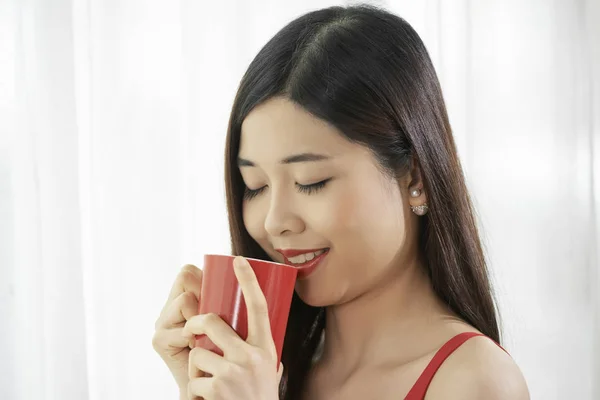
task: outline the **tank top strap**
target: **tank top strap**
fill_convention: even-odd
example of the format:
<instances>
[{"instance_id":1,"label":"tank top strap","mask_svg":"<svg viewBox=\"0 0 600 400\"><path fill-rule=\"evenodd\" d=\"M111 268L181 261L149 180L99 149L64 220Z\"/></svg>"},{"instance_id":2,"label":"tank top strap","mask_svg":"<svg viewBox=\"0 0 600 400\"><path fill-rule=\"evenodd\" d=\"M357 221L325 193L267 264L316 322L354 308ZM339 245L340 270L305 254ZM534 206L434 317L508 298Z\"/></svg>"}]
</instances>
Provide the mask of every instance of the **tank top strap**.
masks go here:
<instances>
[{"instance_id":1,"label":"tank top strap","mask_svg":"<svg viewBox=\"0 0 600 400\"><path fill-rule=\"evenodd\" d=\"M436 353L430 362L419 377L405 398L405 400L423 400L430 384L435 374L445 360L457 349L470 338L478 336L486 336L476 332L465 332L455 336L445 343ZM498 345L500 347L505 351L502 347Z\"/></svg>"}]
</instances>

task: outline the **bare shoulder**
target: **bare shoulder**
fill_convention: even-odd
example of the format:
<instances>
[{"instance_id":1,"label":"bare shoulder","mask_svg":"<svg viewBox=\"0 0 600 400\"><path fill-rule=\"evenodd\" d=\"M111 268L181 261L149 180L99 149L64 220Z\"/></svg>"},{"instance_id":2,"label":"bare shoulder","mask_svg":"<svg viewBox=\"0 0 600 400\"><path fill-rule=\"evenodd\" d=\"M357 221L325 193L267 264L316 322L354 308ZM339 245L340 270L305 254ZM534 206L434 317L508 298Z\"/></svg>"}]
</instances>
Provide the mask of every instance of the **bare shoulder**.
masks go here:
<instances>
[{"instance_id":1,"label":"bare shoulder","mask_svg":"<svg viewBox=\"0 0 600 400\"><path fill-rule=\"evenodd\" d=\"M446 359L434 377L427 392L426 400L435 400L439 399L450 400L473 400L477 399L496 400L530 400L528 388L522 372L512 358L489 338L479 336L468 340Z\"/></svg>"}]
</instances>

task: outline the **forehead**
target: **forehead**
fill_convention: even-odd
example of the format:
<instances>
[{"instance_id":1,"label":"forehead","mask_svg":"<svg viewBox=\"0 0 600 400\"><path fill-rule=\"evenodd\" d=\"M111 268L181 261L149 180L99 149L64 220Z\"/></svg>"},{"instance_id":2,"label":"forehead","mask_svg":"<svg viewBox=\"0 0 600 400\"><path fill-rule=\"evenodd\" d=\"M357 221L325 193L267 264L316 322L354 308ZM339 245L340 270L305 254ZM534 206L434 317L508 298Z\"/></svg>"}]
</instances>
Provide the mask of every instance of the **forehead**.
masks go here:
<instances>
[{"instance_id":1,"label":"forehead","mask_svg":"<svg viewBox=\"0 0 600 400\"><path fill-rule=\"evenodd\" d=\"M337 129L326 122L315 117L299 106L288 99L278 97L269 100L255 108L246 118L242 125L239 155L244 158L259 159L281 158L281 156L317 150L333 155L350 150L353 146Z\"/></svg>"}]
</instances>

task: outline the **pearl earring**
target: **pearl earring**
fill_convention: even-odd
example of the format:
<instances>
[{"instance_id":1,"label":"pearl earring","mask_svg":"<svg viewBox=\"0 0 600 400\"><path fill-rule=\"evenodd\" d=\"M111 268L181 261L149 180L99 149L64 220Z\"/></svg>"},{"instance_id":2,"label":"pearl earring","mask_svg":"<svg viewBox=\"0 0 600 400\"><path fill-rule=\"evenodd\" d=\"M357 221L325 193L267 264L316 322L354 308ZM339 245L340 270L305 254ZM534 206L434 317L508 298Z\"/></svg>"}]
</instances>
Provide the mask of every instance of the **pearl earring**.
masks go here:
<instances>
[{"instance_id":1,"label":"pearl earring","mask_svg":"<svg viewBox=\"0 0 600 400\"><path fill-rule=\"evenodd\" d=\"M416 214L416 215L421 216L425 215L428 211L428 206L425 202L423 205L417 206L411 206L412 211Z\"/></svg>"},{"instance_id":2,"label":"pearl earring","mask_svg":"<svg viewBox=\"0 0 600 400\"><path fill-rule=\"evenodd\" d=\"M417 215L421 216L425 215L428 211L428 206L425 202L423 205L415 206L411 206L411 210ZM421 194L421 190L416 188L410 191L410 196L414 198L418 198Z\"/></svg>"}]
</instances>

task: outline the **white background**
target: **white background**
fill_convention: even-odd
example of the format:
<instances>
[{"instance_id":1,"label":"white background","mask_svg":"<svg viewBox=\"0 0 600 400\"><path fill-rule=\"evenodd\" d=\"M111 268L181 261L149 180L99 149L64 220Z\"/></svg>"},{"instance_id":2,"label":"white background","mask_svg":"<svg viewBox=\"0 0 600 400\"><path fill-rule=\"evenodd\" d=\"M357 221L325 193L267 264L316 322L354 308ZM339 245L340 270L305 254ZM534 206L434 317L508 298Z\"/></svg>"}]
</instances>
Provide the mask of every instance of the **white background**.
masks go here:
<instances>
[{"instance_id":1,"label":"white background","mask_svg":"<svg viewBox=\"0 0 600 400\"><path fill-rule=\"evenodd\" d=\"M237 84L256 51L283 25L306 11L343 2L328 1L234 0L0 0L0 399L45 400L176 399L173 379L151 347L153 326L175 276L183 263L201 263L203 253L229 251L222 163L226 124ZM424 39L440 77L459 150L478 211L503 316L505 345L524 371L533 399L600 399L600 277L597 258L600 196L600 8L599 0L394 0L377 2L407 19Z\"/></svg>"}]
</instances>

